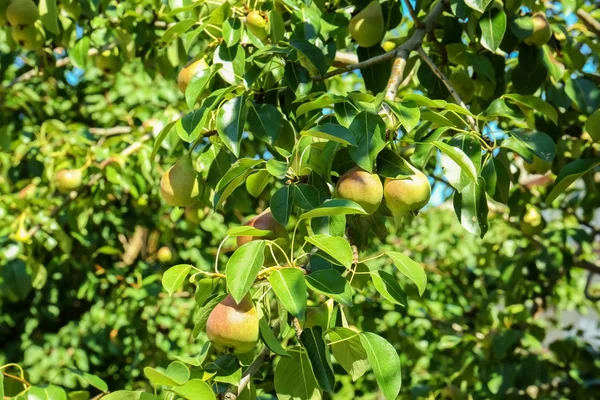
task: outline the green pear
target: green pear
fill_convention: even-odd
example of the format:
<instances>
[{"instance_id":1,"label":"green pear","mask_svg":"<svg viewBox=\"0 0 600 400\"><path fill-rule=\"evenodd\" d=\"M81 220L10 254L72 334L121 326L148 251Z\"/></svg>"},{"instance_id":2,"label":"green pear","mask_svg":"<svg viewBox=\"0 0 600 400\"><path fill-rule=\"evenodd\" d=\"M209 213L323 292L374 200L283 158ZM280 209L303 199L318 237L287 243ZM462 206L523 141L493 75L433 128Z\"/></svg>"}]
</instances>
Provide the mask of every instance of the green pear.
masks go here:
<instances>
[{"instance_id":1,"label":"green pear","mask_svg":"<svg viewBox=\"0 0 600 400\"><path fill-rule=\"evenodd\" d=\"M12 33L13 40L21 47L26 50L30 51L34 51L38 50L42 48L45 41L45 32L42 27L37 24L33 24L25 26L19 25L13 25L11 29Z\"/></svg>"},{"instance_id":2,"label":"green pear","mask_svg":"<svg viewBox=\"0 0 600 400\"><path fill-rule=\"evenodd\" d=\"M81 186L83 178L83 174L81 170L77 169L67 169L58 171L55 175L55 183L58 188L61 192L70 192L77 189Z\"/></svg>"},{"instance_id":3,"label":"green pear","mask_svg":"<svg viewBox=\"0 0 600 400\"><path fill-rule=\"evenodd\" d=\"M428 203L431 195L431 186L426 176L420 171L411 165L407 163L408 167L415 173L406 178L398 179L386 178L384 182L384 197L386 205L394 216L401 216L418 211Z\"/></svg>"},{"instance_id":4,"label":"green pear","mask_svg":"<svg viewBox=\"0 0 600 400\"><path fill-rule=\"evenodd\" d=\"M177 82L179 88L181 92L185 94L185 92L189 84L196 75L202 72L207 70L209 66L205 60L206 59L201 58L201 59L196 60L189 63L179 72ZM205 97L210 93L210 89L207 88L202 94L201 97Z\"/></svg>"},{"instance_id":5,"label":"green pear","mask_svg":"<svg viewBox=\"0 0 600 400\"><path fill-rule=\"evenodd\" d=\"M235 354L243 354L252 350L258 341L259 333L259 321L257 311L249 295L246 295L238 305L230 294L211 311L206 324L206 332L209 339L218 350Z\"/></svg>"},{"instance_id":6,"label":"green pear","mask_svg":"<svg viewBox=\"0 0 600 400\"><path fill-rule=\"evenodd\" d=\"M114 47L115 48L105 50L98 54L95 59L95 63L96 67L106 74L115 74L120 71L123 65L123 61L120 56L118 48Z\"/></svg>"},{"instance_id":7,"label":"green pear","mask_svg":"<svg viewBox=\"0 0 600 400\"><path fill-rule=\"evenodd\" d=\"M531 36L525 39L525 43L530 45L534 45L540 47L547 43L552 36L552 29L544 13L542 12L537 12L532 16L533 28L533 32Z\"/></svg>"},{"instance_id":8,"label":"green pear","mask_svg":"<svg viewBox=\"0 0 600 400\"><path fill-rule=\"evenodd\" d=\"M32 26L39 17L39 13L38 8L35 2L31 0L13 0L6 9L6 17L11 26L16 27Z\"/></svg>"},{"instance_id":9,"label":"green pear","mask_svg":"<svg viewBox=\"0 0 600 400\"><path fill-rule=\"evenodd\" d=\"M199 189L196 172L192 163L191 155L187 154L178 160L168 171L163 174L160 184L160 188L162 196L169 205L174 206L179 206L184 207L192 204L197 200L196 198L199 194Z\"/></svg>"},{"instance_id":10,"label":"green pear","mask_svg":"<svg viewBox=\"0 0 600 400\"><path fill-rule=\"evenodd\" d=\"M525 235L530 237L538 234L542 232L544 228L545 223L541 214L537 208L531 205L526 205L526 211L521 220L520 225L521 230Z\"/></svg>"},{"instance_id":11,"label":"green pear","mask_svg":"<svg viewBox=\"0 0 600 400\"><path fill-rule=\"evenodd\" d=\"M256 37L262 41L264 41L269 37L268 28L268 22L258 11L254 10L247 13L245 24L249 31L253 33Z\"/></svg>"},{"instance_id":12,"label":"green pear","mask_svg":"<svg viewBox=\"0 0 600 400\"><path fill-rule=\"evenodd\" d=\"M203 205L201 201L197 201L191 205L186 206L184 213L185 217L187 221L195 224L199 224L207 216L207 211Z\"/></svg>"},{"instance_id":13,"label":"green pear","mask_svg":"<svg viewBox=\"0 0 600 400\"><path fill-rule=\"evenodd\" d=\"M343 174L337 183L335 193L336 198L344 199L353 201L360 205L368 214L372 214L377 211L383 198L383 186L379 177L377 174L372 174L364 170L359 167L355 167Z\"/></svg>"},{"instance_id":14,"label":"green pear","mask_svg":"<svg viewBox=\"0 0 600 400\"><path fill-rule=\"evenodd\" d=\"M171 249L167 246L163 246L158 250L157 254L157 258L160 262L165 263L170 262L172 259L172 253Z\"/></svg>"},{"instance_id":15,"label":"green pear","mask_svg":"<svg viewBox=\"0 0 600 400\"><path fill-rule=\"evenodd\" d=\"M533 162L531 163L524 161L523 165L526 171L531 174L546 174L550 169L552 164L536 156L533 157Z\"/></svg>"},{"instance_id":16,"label":"green pear","mask_svg":"<svg viewBox=\"0 0 600 400\"><path fill-rule=\"evenodd\" d=\"M350 20L348 29L351 36L360 47L370 47L375 45L381 41L385 33L385 22L384 20L381 6L378 0L373 0L362 10Z\"/></svg>"}]
</instances>

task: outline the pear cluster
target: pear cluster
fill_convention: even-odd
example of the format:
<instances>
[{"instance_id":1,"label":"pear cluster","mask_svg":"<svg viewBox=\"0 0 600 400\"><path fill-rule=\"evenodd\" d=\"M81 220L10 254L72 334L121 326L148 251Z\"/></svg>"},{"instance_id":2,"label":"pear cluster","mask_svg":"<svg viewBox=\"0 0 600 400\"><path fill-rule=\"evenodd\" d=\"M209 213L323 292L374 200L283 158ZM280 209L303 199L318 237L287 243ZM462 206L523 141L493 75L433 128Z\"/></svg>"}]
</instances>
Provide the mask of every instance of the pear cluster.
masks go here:
<instances>
[{"instance_id":1,"label":"pear cluster","mask_svg":"<svg viewBox=\"0 0 600 400\"><path fill-rule=\"evenodd\" d=\"M336 185L335 197L353 201L360 205L368 214L373 214L379 209L383 200L391 213L396 217L400 217L417 212L427 204L431 195L431 186L426 176L420 171L411 165L406 163L412 173L411 175L394 178L385 178L383 182L378 175L364 170L359 167L353 168L342 175Z\"/></svg>"},{"instance_id":2,"label":"pear cluster","mask_svg":"<svg viewBox=\"0 0 600 400\"><path fill-rule=\"evenodd\" d=\"M13 0L9 2L2 2L3 4L0 8L1 19L5 19L11 27L11 34L14 41L23 49L33 51L41 49L46 39L45 32L41 23L38 8L35 2L31 0Z\"/></svg>"}]
</instances>

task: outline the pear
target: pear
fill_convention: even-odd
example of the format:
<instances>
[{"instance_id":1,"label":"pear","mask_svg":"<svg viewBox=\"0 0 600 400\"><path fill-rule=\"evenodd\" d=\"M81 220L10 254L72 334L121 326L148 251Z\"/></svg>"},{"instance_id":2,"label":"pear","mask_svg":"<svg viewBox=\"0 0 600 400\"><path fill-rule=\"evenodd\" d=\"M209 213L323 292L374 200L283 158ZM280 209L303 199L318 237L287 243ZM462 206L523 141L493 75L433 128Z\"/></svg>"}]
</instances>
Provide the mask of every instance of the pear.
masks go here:
<instances>
[{"instance_id":1,"label":"pear","mask_svg":"<svg viewBox=\"0 0 600 400\"><path fill-rule=\"evenodd\" d=\"M158 250L157 254L157 258L160 262L165 263L170 262L172 259L172 253L171 249L167 246L163 246Z\"/></svg>"},{"instance_id":2,"label":"pear","mask_svg":"<svg viewBox=\"0 0 600 400\"><path fill-rule=\"evenodd\" d=\"M13 0L6 9L6 17L11 26L16 27L24 27L33 25L39 18L39 13L37 5L31 0Z\"/></svg>"},{"instance_id":3,"label":"pear","mask_svg":"<svg viewBox=\"0 0 600 400\"><path fill-rule=\"evenodd\" d=\"M77 169L67 169L58 171L55 175L55 183L60 191L65 193L70 192L77 189L81 186L83 178L83 174L81 170Z\"/></svg>"},{"instance_id":4,"label":"pear","mask_svg":"<svg viewBox=\"0 0 600 400\"><path fill-rule=\"evenodd\" d=\"M123 61L119 54L119 51L117 47L113 47L115 48L105 50L96 56L95 61L96 67L106 74L115 74L120 71L123 65Z\"/></svg>"},{"instance_id":5,"label":"pear","mask_svg":"<svg viewBox=\"0 0 600 400\"><path fill-rule=\"evenodd\" d=\"M33 51L41 49L45 41L45 33L42 27L35 24L25 26L23 25L15 25L11 28L13 40L22 48L29 51Z\"/></svg>"},{"instance_id":6,"label":"pear","mask_svg":"<svg viewBox=\"0 0 600 400\"><path fill-rule=\"evenodd\" d=\"M534 156L532 164L524 161L523 166L528 173L533 174L546 174L550 169L552 164L538 157Z\"/></svg>"},{"instance_id":7,"label":"pear","mask_svg":"<svg viewBox=\"0 0 600 400\"><path fill-rule=\"evenodd\" d=\"M187 87L194 77L198 74L208 69L209 66L203 57L202 59L196 60L189 63L179 72L177 83L179 88L181 92L185 94Z\"/></svg>"},{"instance_id":8,"label":"pear","mask_svg":"<svg viewBox=\"0 0 600 400\"><path fill-rule=\"evenodd\" d=\"M540 212L536 207L531 205L526 205L526 211L521 220L520 225L521 230L523 234L530 237L538 234L542 232L545 226L545 222Z\"/></svg>"},{"instance_id":9,"label":"pear","mask_svg":"<svg viewBox=\"0 0 600 400\"><path fill-rule=\"evenodd\" d=\"M181 158L170 168L163 175L160 184L160 188L162 196L169 205L182 207L190 205L194 203L199 193L199 189L196 172L193 166L190 153Z\"/></svg>"},{"instance_id":10,"label":"pear","mask_svg":"<svg viewBox=\"0 0 600 400\"><path fill-rule=\"evenodd\" d=\"M540 47L547 43L552 36L552 29L544 13L542 12L537 12L532 16L533 28L533 32L531 36L525 39L525 43L530 45L534 45Z\"/></svg>"},{"instance_id":11,"label":"pear","mask_svg":"<svg viewBox=\"0 0 600 400\"><path fill-rule=\"evenodd\" d=\"M288 236L286 228L275 220L269 207L260 214L248 221L244 225L263 230L270 230L272 233L262 237L242 236L237 236L237 245L240 246L256 239L274 240L280 238L287 242Z\"/></svg>"},{"instance_id":12,"label":"pear","mask_svg":"<svg viewBox=\"0 0 600 400\"><path fill-rule=\"evenodd\" d=\"M252 350L258 341L259 331L259 321L257 311L249 295L246 295L238 305L230 294L211 311L206 324L206 332L209 339L218 350L236 354L243 354Z\"/></svg>"},{"instance_id":13,"label":"pear","mask_svg":"<svg viewBox=\"0 0 600 400\"><path fill-rule=\"evenodd\" d=\"M185 218L187 221L195 224L199 224L207 216L207 211L203 205L201 201L197 201L194 203L186 207L184 212Z\"/></svg>"},{"instance_id":14,"label":"pear","mask_svg":"<svg viewBox=\"0 0 600 400\"><path fill-rule=\"evenodd\" d=\"M335 193L336 198L349 200L353 201L360 205L368 214L372 214L377 211L383 198L383 186L379 177L377 174L372 174L364 170L359 167L355 167L343 174L337 183Z\"/></svg>"},{"instance_id":15,"label":"pear","mask_svg":"<svg viewBox=\"0 0 600 400\"><path fill-rule=\"evenodd\" d=\"M396 43L392 41L387 40L383 42L382 47L386 52L388 52L396 48L397 46L397 44Z\"/></svg>"},{"instance_id":16,"label":"pear","mask_svg":"<svg viewBox=\"0 0 600 400\"><path fill-rule=\"evenodd\" d=\"M265 41L268 37L268 25L267 21L258 11L254 10L255 11L250 11L246 17L246 21L245 24L249 31L253 33L256 37L262 41Z\"/></svg>"},{"instance_id":17,"label":"pear","mask_svg":"<svg viewBox=\"0 0 600 400\"><path fill-rule=\"evenodd\" d=\"M385 203L394 216L400 216L415 212L424 207L429 201L431 194L431 186L426 176L420 171L411 165L407 163L408 167L415 173L404 179L397 179L387 178L385 179L383 188Z\"/></svg>"},{"instance_id":18,"label":"pear","mask_svg":"<svg viewBox=\"0 0 600 400\"><path fill-rule=\"evenodd\" d=\"M385 33L385 24L381 6L378 0L373 0L362 10L351 19L349 23L349 33L359 46L364 47L370 47L375 45L381 41Z\"/></svg>"}]
</instances>

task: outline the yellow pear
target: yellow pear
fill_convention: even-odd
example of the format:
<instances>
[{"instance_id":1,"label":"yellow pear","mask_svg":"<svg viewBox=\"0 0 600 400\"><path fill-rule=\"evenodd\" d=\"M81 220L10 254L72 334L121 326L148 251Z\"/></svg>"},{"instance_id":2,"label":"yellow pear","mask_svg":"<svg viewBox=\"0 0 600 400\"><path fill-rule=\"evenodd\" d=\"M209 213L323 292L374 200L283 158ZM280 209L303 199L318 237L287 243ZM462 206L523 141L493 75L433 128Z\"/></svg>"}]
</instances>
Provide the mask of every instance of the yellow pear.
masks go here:
<instances>
[{"instance_id":1,"label":"yellow pear","mask_svg":"<svg viewBox=\"0 0 600 400\"><path fill-rule=\"evenodd\" d=\"M218 350L236 354L243 354L252 350L258 341L259 331L259 321L257 311L249 295L246 295L238 305L230 294L212 310L208 318L206 326L206 332L209 339Z\"/></svg>"},{"instance_id":2,"label":"yellow pear","mask_svg":"<svg viewBox=\"0 0 600 400\"><path fill-rule=\"evenodd\" d=\"M83 177L82 171L78 169L74 169L70 170L68 169L58 171L55 175L55 183L58 189L62 192L69 192L77 189L81 186Z\"/></svg>"},{"instance_id":3,"label":"yellow pear","mask_svg":"<svg viewBox=\"0 0 600 400\"><path fill-rule=\"evenodd\" d=\"M163 246L158 250L157 255L157 259L161 262L166 263L171 261L172 259L172 253L171 249L167 246Z\"/></svg>"},{"instance_id":4,"label":"yellow pear","mask_svg":"<svg viewBox=\"0 0 600 400\"><path fill-rule=\"evenodd\" d=\"M526 211L521 220L520 225L521 231L527 236L533 236L538 234L542 232L544 228L545 223L541 214L536 207L530 205L526 205Z\"/></svg>"},{"instance_id":5,"label":"yellow pear","mask_svg":"<svg viewBox=\"0 0 600 400\"><path fill-rule=\"evenodd\" d=\"M533 28L533 32L531 36L525 39L525 43L530 45L534 45L540 47L547 43L550 39L552 35L552 29L544 13L542 12L537 12L532 16Z\"/></svg>"},{"instance_id":6,"label":"yellow pear","mask_svg":"<svg viewBox=\"0 0 600 400\"><path fill-rule=\"evenodd\" d=\"M29 51L33 51L41 49L45 41L45 32L42 27L35 24L30 25L15 25L11 28L13 40L22 48Z\"/></svg>"},{"instance_id":7,"label":"yellow pear","mask_svg":"<svg viewBox=\"0 0 600 400\"><path fill-rule=\"evenodd\" d=\"M248 13L245 24L249 31L253 33L256 37L262 41L265 41L268 37L268 25L267 20L257 11L255 10Z\"/></svg>"},{"instance_id":8,"label":"yellow pear","mask_svg":"<svg viewBox=\"0 0 600 400\"><path fill-rule=\"evenodd\" d=\"M381 5L378 0L373 0L362 10L351 19L349 23L349 33L359 46L364 47L370 47L375 45L381 41L385 33L385 23L383 17Z\"/></svg>"},{"instance_id":9,"label":"yellow pear","mask_svg":"<svg viewBox=\"0 0 600 400\"><path fill-rule=\"evenodd\" d=\"M198 74L208 69L209 66L203 57L202 59L196 60L189 63L179 72L177 83L179 88L181 92L185 94L187 87L194 77Z\"/></svg>"},{"instance_id":10,"label":"yellow pear","mask_svg":"<svg viewBox=\"0 0 600 400\"><path fill-rule=\"evenodd\" d=\"M383 186L379 177L377 174L372 174L364 170L359 167L355 167L343 174L337 183L335 194L336 198L344 199L353 201L360 205L368 214L372 214L377 211L383 198Z\"/></svg>"},{"instance_id":11,"label":"yellow pear","mask_svg":"<svg viewBox=\"0 0 600 400\"><path fill-rule=\"evenodd\" d=\"M411 165L406 163L415 174L403 179L398 179L386 178L384 184L384 198L387 206L394 216L402 216L419 210L428 203L431 195L431 186L426 176L420 171Z\"/></svg>"},{"instance_id":12,"label":"yellow pear","mask_svg":"<svg viewBox=\"0 0 600 400\"><path fill-rule=\"evenodd\" d=\"M178 160L168 171L163 174L160 184L160 188L162 196L169 205L182 207L190 205L194 203L199 193L199 189L196 172L192 164L191 155L187 154Z\"/></svg>"},{"instance_id":13,"label":"yellow pear","mask_svg":"<svg viewBox=\"0 0 600 400\"><path fill-rule=\"evenodd\" d=\"M31 0L13 0L6 9L6 17L11 26L16 27L23 27L33 25L39 18L39 13L37 5Z\"/></svg>"}]
</instances>

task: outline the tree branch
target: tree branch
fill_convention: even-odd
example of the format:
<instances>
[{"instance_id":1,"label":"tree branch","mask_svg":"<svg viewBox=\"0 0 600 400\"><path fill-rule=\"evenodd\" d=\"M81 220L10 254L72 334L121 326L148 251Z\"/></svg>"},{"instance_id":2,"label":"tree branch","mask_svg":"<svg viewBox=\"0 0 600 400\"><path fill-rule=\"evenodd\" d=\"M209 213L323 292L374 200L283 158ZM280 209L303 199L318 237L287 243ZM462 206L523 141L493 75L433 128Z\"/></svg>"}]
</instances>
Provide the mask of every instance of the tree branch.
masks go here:
<instances>
[{"instance_id":1,"label":"tree branch","mask_svg":"<svg viewBox=\"0 0 600 400\"><path fill-rule=\"evenodd\" d=\"M421 57L425 62L432 70L437 77L442 81L456 101L460 106L468 110L466 105L461 98L449 80L441 70L437 66L430 57L426 54L422 48L418 48L418 52ZM474 118L469 115L466 115L467 120L472 129L477 132L479 131L477 124Z\"/></svg>"},{"instance_id":2,"label":"tree branch","mask_svg":"<svg viewBox=\"0 0 600 400\"><path fill-rule=\"evenodd\" d=\"M410 15L414 22L416 27L420 28L424 27L423 26L409 0L404 0L404 2L408 10Z\"/></svg>"},{"instance_id":3,"label":"tree branch","mask_svg":"<svg viewBox=\"0 0 600 400\"><path fill-rule=\"evenodd\" d=\"M342 67L329 72L324 75L316 75L312 80L323 80L340 74L358 69L365 68L389 60L396 58L403 51L408 53L419 48L426 34L433 29L438 19L449 0L439 0L436 4L432 6L430 13L421 23L421 27L418 27L410 38L404 43L395 49L381 55L373 57L364 61Z\"/></svg>"},{"instance_id":4,"label":"tree branch","mask_svg":"<svg viewBox=\"0 0 600 400\"><path fill-rule=\"evenodd\" d=\"M386 86L386 90L385 99L393 101L396 97L397 92L402 80L403 76L409 54L409 51L402 50L398 54L393 64L391 73L388 82Z\"/></svg>"},{"instance_id":5,"label":"tree branch","mask_svg":"<svg viewBox=\"0 0 600 400\"><path fill-rule=\"evenodd\" d=\"M588 13L584 10L579 8L576 12L577 16L581 19L586 26L592 30L593 30L596 35L600 35L600 22L595 19Z\"/></svg>"},{"instance_id":6,"label":"tree branch","mask_svg":"<svg viewBox=\"0 0 600 400\"><path fill-rule=\"evenodd\" d=\"M586 261L578 261L573 267L586 270L596 274L600 274L600 267L590 262Z\"/></svg>"}]
</instances>

